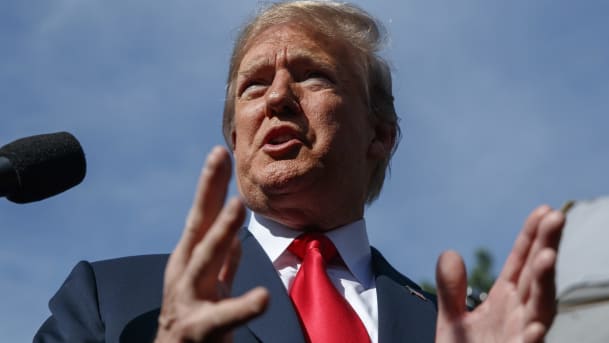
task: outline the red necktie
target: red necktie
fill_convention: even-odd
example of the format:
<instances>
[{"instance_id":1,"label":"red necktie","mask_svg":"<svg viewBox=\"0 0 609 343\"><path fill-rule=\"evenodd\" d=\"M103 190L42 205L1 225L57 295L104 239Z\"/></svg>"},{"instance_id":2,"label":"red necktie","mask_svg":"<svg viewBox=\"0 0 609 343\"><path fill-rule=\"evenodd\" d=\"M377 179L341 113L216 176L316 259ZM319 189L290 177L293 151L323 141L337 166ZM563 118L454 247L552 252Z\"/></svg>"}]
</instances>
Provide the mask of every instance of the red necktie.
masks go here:
<instances>
[{"instance_id":1,"label":"red necktie","mask_svg":"<svg viewBox=\"0 0 609 343\"><path fill-rule=\"evenodd\" d=\"M337 290L329 279L326 273L326 262L332 261L337 255L336 248L328 238L321 234L307 233L295 239L288 249L302 259L302 264L295 278L290 291L290 295L299 315L307 337L307 341L312 343L357 342L370 342L368 334L361 320L346 300Z\"/></svg>"}]
</instances>

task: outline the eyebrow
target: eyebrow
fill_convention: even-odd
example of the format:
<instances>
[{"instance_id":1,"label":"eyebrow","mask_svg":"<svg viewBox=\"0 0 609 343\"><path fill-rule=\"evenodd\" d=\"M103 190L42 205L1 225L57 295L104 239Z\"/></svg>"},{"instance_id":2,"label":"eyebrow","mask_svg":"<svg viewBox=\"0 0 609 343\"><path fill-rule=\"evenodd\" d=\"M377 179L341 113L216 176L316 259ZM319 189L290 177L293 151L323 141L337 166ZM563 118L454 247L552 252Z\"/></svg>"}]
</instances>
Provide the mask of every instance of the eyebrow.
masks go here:
<instances>
[{"instance_id":1,"label":"eyebrow","mask_svg":"<svg viewBox=\"0 0 609 343\"><path fill-rule=\"evenodd\" d=\"M332 63L331 58L318 58L320 57L307 50L302 50L290 55L288 58L288 67L292 64L298 64L303 63L307 65L315 66L331 72L333 70L338 71L339 67L338 63ZM264 68L274 67L275 63L275 60L264 56L248 61L248 62L244 70L238 71L237 76L246 78Z\"/></svg>"},{"instance_id":2,"label":"eyebrow","mask_svg":"<svg viewBox=\"0 0 609 343\"><path fill-rule=\"evenodd\" d=\"M247 67L243 70L238 70L237 75L238 77L241 76L247 77L253 74L254 74L261 69L269 67L274 65L274 62L270 59L266 57L260 57L248 62Z\"/></svg>"}]
</instances>

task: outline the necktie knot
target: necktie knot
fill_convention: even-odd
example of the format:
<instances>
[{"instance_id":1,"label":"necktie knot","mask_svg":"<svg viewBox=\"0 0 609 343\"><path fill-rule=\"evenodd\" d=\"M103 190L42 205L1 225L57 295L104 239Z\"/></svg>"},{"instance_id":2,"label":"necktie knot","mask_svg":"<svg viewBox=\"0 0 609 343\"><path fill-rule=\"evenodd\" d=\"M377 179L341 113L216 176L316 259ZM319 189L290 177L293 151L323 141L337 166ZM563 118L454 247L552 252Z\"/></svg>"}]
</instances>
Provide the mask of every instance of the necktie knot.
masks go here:
<instances>
[{"instance_id":1,"label":"necktie knot","mask_svg":"<svg viewBox=\"0 0 609 343\"><path fill-rule=\"evenodd\" d=\"M337 250L333 243L325 235L318 233L306 233L301 235L295 239L288 248L288 250L297 256L303 261L305 257L310 251L317 251L323 258L326 263L329 263L335 259L337 255Z\"/></svg>"},{"instance_id":2,"label":"necktie knot","mask_svg":"<svg viewBox=\"0 0 609 343\"><path fill-rule=\"evenodd\" d=\"M318 233L305 233L295 239L289 247L289 251L301 258L302 263L295 277L289 293L302 324L306 341L310 343L332 343L337 342L370 343L367 331L360 319L348 302L337 290L326 273L326 265L335 258L339 258L334 244L325 235Z\"/></svg>"}]
</instances>

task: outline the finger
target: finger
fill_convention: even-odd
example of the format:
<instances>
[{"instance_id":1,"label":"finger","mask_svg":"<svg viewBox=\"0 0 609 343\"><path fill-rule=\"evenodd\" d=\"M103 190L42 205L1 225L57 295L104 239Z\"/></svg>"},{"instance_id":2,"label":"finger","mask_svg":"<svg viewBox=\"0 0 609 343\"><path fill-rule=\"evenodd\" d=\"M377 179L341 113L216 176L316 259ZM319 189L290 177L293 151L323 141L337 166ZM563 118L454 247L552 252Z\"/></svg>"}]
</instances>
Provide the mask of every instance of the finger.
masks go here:
<instances>
[{"instance_id":1,"label":"finger","mask_svg":"<svg viewBox=\"0 0 609 343\"><path fill-rule=\"evenodd\" d=\"M268 306L269 294L267 290L261 287L257 287L239 297L226 299L209 306L202 306L190 319L189 323L185 329L186 336L197 342L202 341L213 341L220 338L232 330L264 312Z\"/></svg>"},{"instance_id":2,"label":"finger","mask_svg":"<svg viewBox=\"0 0 609 343\"><path fill-rule=\"evenodd\" d=\"M205 166L202 171L193 203L187 219L186 231L187 237L196 243L204 233L212 224L221 210L224 203L231 174L231 163L229 154L223 147L217 146L212 149L209 155Z\"/></svg>"},{"instance_id":3,"label":"finger","mask_svg":"<svg viewBox=\"0 0 609 343\"><path fill-rule=\"evenodd\" d=\"M462 259L459 254L453 251L446 251L439 257L436 270L436 281L437 285L439 314L438 319L438 326L442 323L451 323L461 319L466 310L465 302L466 296L466 290L467 284L465 267Z\"/></svg>"},{"instance_id":4,"label":"finger","mask_svg":"<svg viewBox=\"0 0 609 343\"><path fill-rule=\"evenodd\" d=\"M535 272L535 265L540 253L545 249L549 249L557 253L565 217L560 211L552 211L545 215L539 224L538 233L532 245L531 250L518 280L518 291L520 298L524 301L528 300L532 286L540 274Z\"/></svg>"},{"instance_id":5,"label":"finger","mask_svg":"<svg viewBox=\"0 0 609 343\"><path fill-rule=\"evenodd\" d=\"M544 216L552 210L548 205L542 205L534 210L527 219L515 242L511 252L507 259L503 269L498 278L510 282L516 282L528 257L532 245L536 236L539 224Z\"/></svg>"},{"instance_id":6,"label":"finger","mask_svg":"<svg viewBox=\"0 0 609 343\"><path fill-rule=\"evenodd\" d=\"M535 322L530 324L525 328L524 333L524 338L523 342L528 343L542 343L546 332L546 326L538 322Z\"/></svg>"},{"instance_id":7,"label":"finger","mask_svg":"<svg viewBox=\"0 0 609 343\"><path fill-rule=\"evenodd\" d=\"M223 205L231 172L231 163L227 151L221 147L215 147L208 155L204 168L202 169L192 206L187 217L186 224L180 240L171 257L180 264L185 266L195 245L199 242L207 230L211 225L217 216Z\"/></svg>"},{"instance_id":8,"label":"finger","mask_svg":"<svg viewBox=\"0 0 609 343\"><path fill-rule=\"evenodd\" d=\"M556 302L555 275L556 251L550 248L544 248L538 255L533 267L534 274L530 294L530 299L526 306L526 312L525 317L527 322L540 322L547 327L550 326L556 313Z\"/></svg>"},{"instance_id":9,"label":"finger","mask_svg":"<svg viewBox=\"0 0 609 343\"><path fill-rule=\"evenodd\" d=\"M232 288L232 284L236 271L238 267L241 255L241 246L239 238L235 236L231 245L229 251L220 271L219 275L219 279L222 284L226 287L229 292Z\"/></svg>"},{"instance_id":10,"label":"finger","mask_svg":"<svg viewBox=\"0 0 609 343\"><path fill-rule=\"evenodd\" d=\"M198 292L203 292L198 295L207 298L213 298L214 294L209 294L208 292L217 290L215 286L218 280L219 274L226 258L236 233L242 225L245 217L245 209L240 199L233 197L222 210L220 214L201 242L194 248L191 258L185 271L184 279L186 283L194 284Z\"/></svg>"}]
</instances>

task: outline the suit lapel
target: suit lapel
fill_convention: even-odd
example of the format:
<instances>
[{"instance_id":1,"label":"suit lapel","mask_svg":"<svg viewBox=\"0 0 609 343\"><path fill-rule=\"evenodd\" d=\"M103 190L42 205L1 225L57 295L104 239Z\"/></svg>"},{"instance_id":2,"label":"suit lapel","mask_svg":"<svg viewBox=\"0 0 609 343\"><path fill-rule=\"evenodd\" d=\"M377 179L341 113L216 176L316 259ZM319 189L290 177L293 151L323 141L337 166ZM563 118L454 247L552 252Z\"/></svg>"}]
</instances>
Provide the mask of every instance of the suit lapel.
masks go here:
<instances>
[{"instance_id":1,"label":"suit lapel","mask_svg":"<svg viewBox=\"0 0 609 343\"><path fill-rule=\"evenodd\" d=\"M435 336L435 327L437 312L434 297L423 292L417 285L394 269L389 264L376 249L372 248L372 264L376 277L377 299L378 305L379 343L402 342L410 342L425 343L434 342Z\"/></svg>"},{"instance_id":2,"label":"suit lapel","mask_svg":"<svg viewBox=\"0 0 609 343\"><path fill-rule=\"evenodd\" d=\"M376 280L378 311L378 321L379 343L405 342L422 343L434 342L437 311L435 297L424 292L413 282L395 270L376 249L372 248L372 262ZM244 229L240 234L242 246L242 255L240 264L233 283L233 295L240 295L257 286L265 286L271 294L271 301L267 310L263 315L249 322L246 326L258 341L267 343L278 342L285 342L304 343L301 326L290 299L274 267L261 247L249 232Z\"/></svg>"},{"instance_id":3,"label":"suit lapel","mask_svg":"<svg viewBox=\"0 0 609 343\"><path fill-rule=\"evenodd\" d=\"M300 323L286 290L268 257L256 240L247 230L243 229L240 234L242 246L242 254L240 264L233 283L233 295L240 295L257 286L264 286L271 294L270 304L265 313L247 324L250 331L256 336L259 341L267 343L276 342L285 342L304 343Z\"/></svg>"}]
</instances>

